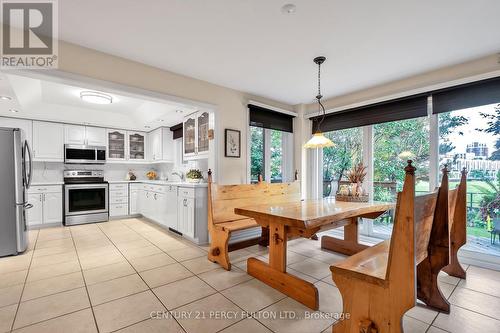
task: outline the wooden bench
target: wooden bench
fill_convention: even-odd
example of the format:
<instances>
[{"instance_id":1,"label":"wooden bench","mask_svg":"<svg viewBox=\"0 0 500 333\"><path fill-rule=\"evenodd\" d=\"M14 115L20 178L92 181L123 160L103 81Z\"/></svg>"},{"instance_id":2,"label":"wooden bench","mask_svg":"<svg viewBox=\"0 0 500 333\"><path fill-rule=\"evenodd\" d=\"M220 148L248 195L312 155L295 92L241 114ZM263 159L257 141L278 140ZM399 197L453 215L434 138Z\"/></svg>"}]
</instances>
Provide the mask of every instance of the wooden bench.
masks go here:
<instances>
[{"instance_id":1,"label":"wooden bench","mask_svg":"<svg viewBox=\"0 0 500 333\"><path fill-rule=\"evenodd\" d=\"M333 327L333 332L353 333L364 332L402 332L402 319L405 312L415 306L417 293L427 303L436 304L445 301L437 286L437 273L449 263L448 240L448 188L447 169L444 170L442 186L436 191L423 196L415 197L415 169L409 161L406 171L403 191L398 193L393 230L391 239L364 250L330 267L333 279L343 296L343 310L349 317L336 323Z\"/></svg>"},{"instance_id":2,"label":"wooden bench","mask_svg":"<svg viewBox=\"0 0 500 333\"><path fill-rule=\"evenodd\" d=\"M467 239L466 234L466 220L467 216L466 207L466 194L467 190L466 186L467 174L465 167L461 174L461 180L457 188L449 191L449 196L448 198L450 207L449 214L450 247L450 260L449 265L442 270L451 276L466 279L466 273L458 261L458 251L462 246L466 244Z\"/></svg>"},{"instance_id":3,"label":"wooden bench","mask_svg":"<svg viewBox=\"0 0 500 333\"><path fill-rule=\"evenodd\" d=\"M270 184L259 179L259 184L223 185L217 185L212 182L212 173L209 169L208 180L208 228L211 239L210 248L208 254L208 259L213 262L217 262L227 270L231 270L231 264L229 258L229 253L231 250L228 245L232 232L259 227L255 219L235 214L233 210L237 207L248 206L265 203L280 203L301 200L300 183L297 181L290 183L276 183ZM269 232L267 228L262 228L261 245L268 245ZM246 242L244 245L248 246L256 243ZM232 248L241 248L241 246Z\"/></svg>"}]
</instances>

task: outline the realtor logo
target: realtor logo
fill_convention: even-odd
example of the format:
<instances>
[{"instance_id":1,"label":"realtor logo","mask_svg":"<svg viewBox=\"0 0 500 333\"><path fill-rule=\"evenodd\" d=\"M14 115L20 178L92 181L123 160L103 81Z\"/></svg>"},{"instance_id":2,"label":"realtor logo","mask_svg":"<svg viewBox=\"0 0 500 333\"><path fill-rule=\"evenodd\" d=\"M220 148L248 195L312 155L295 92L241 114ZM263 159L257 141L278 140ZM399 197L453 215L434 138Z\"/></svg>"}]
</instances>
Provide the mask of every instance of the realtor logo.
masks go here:
<instances>
[{"instance_id":1,"label":"realtor logo","mask_svg":"<svg viewBox=\"0 0 500 333\"><path fill-rule=\"evenodd\" d=\"M52 0L32 0L29 2L17 0L1 0L2 33L1 68L57 68L57 3Z\"/></svg>"}]
</instances>

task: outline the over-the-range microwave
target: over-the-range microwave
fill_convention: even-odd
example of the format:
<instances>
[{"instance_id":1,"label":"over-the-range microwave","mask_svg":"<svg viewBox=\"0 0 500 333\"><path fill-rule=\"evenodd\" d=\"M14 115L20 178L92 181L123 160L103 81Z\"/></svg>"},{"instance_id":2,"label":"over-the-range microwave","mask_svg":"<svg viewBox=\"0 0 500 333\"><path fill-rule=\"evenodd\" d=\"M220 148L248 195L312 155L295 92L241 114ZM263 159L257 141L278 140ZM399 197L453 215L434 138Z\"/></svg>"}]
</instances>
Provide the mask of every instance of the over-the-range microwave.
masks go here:
<instances>
[{"instance_id":1,"label":"over-the-range microwave","mask_svg":"<svg viewBox=\"0 0 500 333\"><path fill-rule=\"evenodd\" d=\"M65 164L102 164L106 163L106 146L96 146L78 145L64 144L64 160Z\"/></svg>"}]
</instances>

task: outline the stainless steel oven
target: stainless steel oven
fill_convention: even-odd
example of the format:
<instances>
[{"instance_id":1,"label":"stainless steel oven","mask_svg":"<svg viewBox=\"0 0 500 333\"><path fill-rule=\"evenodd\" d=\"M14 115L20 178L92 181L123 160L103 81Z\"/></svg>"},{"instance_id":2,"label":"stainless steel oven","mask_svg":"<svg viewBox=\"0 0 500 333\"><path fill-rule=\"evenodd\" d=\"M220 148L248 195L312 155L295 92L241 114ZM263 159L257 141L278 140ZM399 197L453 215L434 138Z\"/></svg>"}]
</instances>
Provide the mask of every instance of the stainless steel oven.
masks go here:
<instances>
[{"instance_id":1,"label":"stainless steel oven","mask_svg":"<svg viewBox=\"0 0 500 333\"><path fill-rule=\"evenodd\" d=\"M102 175L102 171L90 170L68 170L64 172L65 188L64 194L65 208L65 225L70 225L105 221L109 220L108 183L103 180Z\"/></svg>"},{"instance_id":2,"label":"stainless steel oven","mask_svg":"<svg viewBox=\"0 0 500 333\"><path fill-rule=\"evenodd\" d=\"M65 164L102 164L106 163L106 146L93 146L79 145L75 145L65 144L64 147L64 160Z\"/></svg>"}]
</instances>

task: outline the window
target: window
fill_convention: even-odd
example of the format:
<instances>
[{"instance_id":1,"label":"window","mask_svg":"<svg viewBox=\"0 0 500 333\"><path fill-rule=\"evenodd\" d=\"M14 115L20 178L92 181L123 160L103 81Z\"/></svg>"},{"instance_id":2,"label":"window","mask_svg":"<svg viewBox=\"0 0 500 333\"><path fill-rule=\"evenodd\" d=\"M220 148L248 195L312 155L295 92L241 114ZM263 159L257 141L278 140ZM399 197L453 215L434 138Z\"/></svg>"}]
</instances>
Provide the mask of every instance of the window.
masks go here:
<instances>
[{"instance_id":1,"label":"window","mask_svg":"<svg viewBox=\"0 0 500 333\"><path fill-rule=\"evenodd\" d=\"M450 188L454 188L460 180L460 172L464 167L468 170L467 193L467 243L464 248L472 251L485 253L500 256L500 245L491 244L490 237L490 230L500 223L500 199L499 195L500 175L500 104L494 104L443 113L438 114L439 126L439 159L440 165L448 164L450 171L449 177L450 183Z\"/></svg>"},{"instance_id":2,"label":"window","mask_svg":"<svg viewBox=\"0 0 500 333\"><path fill-rule=\"evenodd\" d=\"M264 175L264 129L260 127L250 126L250 136L251 144L250 149L251 155L250 178L252 184L258 182L258 175Z\"/></svg>"},{"instance_id":3,"label":"window","mask_svg":"<svg viewBox=\"0 0 500 333\"><path fill-rule=\"evenodd\" d=\"M430 152L429 121L428 117L417 118L384 123L373 125L373 196L374 200L381 201L396 202L396 191L401 191L405 175L404 169L409 159L413 160L413 164L416 168L416 195L424 193L429 191L429 156ZM386 236L390 236L392 229L392 214L388 213L374 221L373 230L374 234L380 234Z\"/></svg>"},{"instance_id":4,"label":"window","mask_svg":"<svg viewBox=\"0 0 500 333\"><path fill-rule=\"evenodd\" d=\"M339 188L343 183L347 183L346 179L346 172L354 166L362 161L362 146L363 132L361 127L328 132L324 135L333 141L336 146L323 149L323 197L335 196Z\"/></svg>"},{"instance_id":5,"label":"window","mask_svg":"<svg viewBox=\"0 0 500 333\"><path fill-rule=\"evenodd\" d=\"M275 183L293 181L293 134L277 130L265 129L260 127L250 126L250 182L254 183L258 182L258 176L261 175L265 181Z\"/></svg>"},{"instance_id":6,"label":"window","mask_svg":"<svg viewBox=\"0 0 500 333\"><path fill-rule=\"evenodd\" d=\"M290 115L287 111L279 112L256 104L248 104L249 114L249 125L248 148L250 152L250 157L248 161L248 178L251 183L257 182L260 174L265 181L275 183L292 181L294 173L293 146L293 121L294 115Z\"/></svg>"},{"instance_id":7,"label":"window","mask_svg":"<svg viewBox=\"0 0 500 333\"><path fill-rule=\"evenodd\" d=\"M270 177L272 183L277 183L282 182L283 176L283 132L275 130L270 130L270 136L271 140L270 149L270 166L271 170Z\"/></svg>"}]
</instances>

